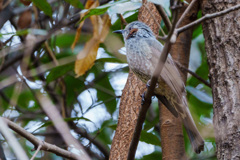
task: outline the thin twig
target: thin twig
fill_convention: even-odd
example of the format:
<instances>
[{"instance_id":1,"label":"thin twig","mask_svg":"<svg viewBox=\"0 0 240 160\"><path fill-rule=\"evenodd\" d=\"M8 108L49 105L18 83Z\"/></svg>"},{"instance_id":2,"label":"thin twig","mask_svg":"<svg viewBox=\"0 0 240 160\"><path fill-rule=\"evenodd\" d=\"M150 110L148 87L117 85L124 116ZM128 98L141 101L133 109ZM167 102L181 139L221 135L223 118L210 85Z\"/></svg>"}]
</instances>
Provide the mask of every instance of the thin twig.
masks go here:
<instances>
[{"instance_id":1,"label":"thin twig","mask_svg":"<svg viewBox=\"0 0 240 160\"><path fill-rule=\"evenodd\" d=\"M207 86L211 88L211 84L198 75L192 71L186 68L182 65L176 61L174 61L175 63L179 68L181 70L189 73L203 83Z\"/></svg>"},{"instance_id":2,"label":"thin twig","mask_svg":"<svg viewBox=\"0 0 240 160\"><path fill-rule=\"evenodd\" d=\"M169 19L167 14L165 13L164 8L160 5L155 5L164 22L166 27L168 30L169 32L172 27L172 25Z\"/></svg>"},{"instance_id":3,"label":"thin twig","mask_svg":"<svg viewBox=\"0 0 240 160\"><path fill-rule=\"evenodd\" d=\"M156 23L163 34L165 37L166 35L160 24L158 23L155 17L150 10L146 4L144 3L143 5L148 11L155 22Z\"/></svg>"},{"instance_id":4,"label":"thin twig","mask_svg":"<svg viewBox=\"0 0 240 160\"><path fill-rule=\"evenodd\" d=\"M186 16L195 4L198 0L192 0L189 6L186 8L184 12L179 19L176 25L176 28L178 28L181 23L182 22L185 17L186 19Z\"/></svg>"},{"instance_id":5,"label":"thin twig","mask_svg":"<svg viewBox=\"0 0 240 160\"><path fill-rule=\"evenodd\" d=\"M34 160L34 158L35 158L37 154L40 150L42 147L44 142L42 141L39 145L37 149L34 154L30 160Z\"/></svg>"},{"instance_id":6,"label":"thin twig","mask_svg":"<svg viewBox=\"0 0 240 160\"><path fill-rule=\"evenodd\" d=\"M163 36L157 36L158 39L164 41L168 40L167 39L167 36L161 37Z\"/></svg>"},{"instance_id":7,"label":"thin twig","mask_svg":"<svg viewBox=\"0 0 240 160\"><path fill-rule=\"evenodd\" d=\"M55 56L52 50L46 40L44 43L44 44L46 48L46 50L47 50L55 65L58 66L59 65L58 61Z\"/></svg>"},{"instance_id":8,"label":"thin twig","mask_svg":"<svg viewBox=\"0 0 240 160\"><path fill-rule=\"evenodd\" d=\"M127 22L122 15L123 14L119 14L121 21L125 26L128 24Z\"/></svg>"},{"instance_id":9,"label":"thin twig","mask_svg":"<svg viewBox=\"0 0 240 160\"><path fill-rule=\"evenodd\" d=\"M206 20L218 17L226 14L233 11L240 9L240 4L234 6L219 12L214 13L210 14L207 14L199 19L182 27L176 29L177 33L178 34L186 30L199 24Z\"/></svg>"},{"instance_id":10,"label":"thin twig","mask_svg":"<svg viewBox=\"0 0 240 160\"><path fill-rule=\"evenodd\" d=\"M0 117L0 131L1 133L5 138L9 144L12 148L15 154L17 159L22 160L27 160L28 158L25 152L19 143L17 139L11 131L10 133L10 131L6 124L6 120L5 122L4 119Z\"/></svg>"}]
</instances>

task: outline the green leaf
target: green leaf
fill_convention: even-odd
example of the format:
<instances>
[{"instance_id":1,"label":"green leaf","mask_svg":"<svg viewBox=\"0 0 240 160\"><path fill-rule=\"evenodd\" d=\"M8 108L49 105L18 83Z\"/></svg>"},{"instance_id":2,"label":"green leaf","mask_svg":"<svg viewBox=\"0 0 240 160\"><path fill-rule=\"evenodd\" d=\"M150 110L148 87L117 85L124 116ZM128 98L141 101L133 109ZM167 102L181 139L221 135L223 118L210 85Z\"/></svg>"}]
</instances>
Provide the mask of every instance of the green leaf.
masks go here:
<instances>
[{"instance_id":1,"label":"green leaf","mask_svg":"<svg viewBox=\"0 0 240 160\"><path fill-rule=\"evenodd\" d=\"M202 34L203 34L202 27L202 25L197 25L197 27L195 28L193 32L192 39L193 39L197 37Z\"/></svg>"},{"instance_id":2,"label":"green leaf","mask_svg":"<svg viewBox=\"0 0 240 160\"><path fill-rule=\"evenodd\" d=\"M60 47L63 47L70 48L70 47L74 41L75 35L76 34L67 33L63 33L65 34L60 34L56 36L56 45ZM79 43L83 43L83 44L91 38L91 35L89 34L85 34L83 33L81 37L78 41Z\"/></svg>"},{"instance_id":3,"label":"green leaf","mask_svg":"<svg viewBox=\"0 0 240 160\"><path fill-rule=\"evenodd\" d=\"M11 99L12 96L14 92L14 85L10 85L12 86L7 87L0 91L2 92L3 92L3 94L7 97L5 98ZM7 108L11 105L7 102L6 101L1 94L0 99L0 104L1 108L5 109L9 109ZM0 77L1 81L3 77ZM4 112L0 112L2 113ZM1 111L3 110L0 110Z\"/></svg>"},{"instance_id":4,"label":"green leaf","mask_svg":"<svg viewBox=\"0 0 240 160\"><path fill-rule=\"evenodd\" d=\"M101 141L108 149L110 147L107 147L107 145L112 143L111 139L112 131L113 133L112 129L104 127L105 128L102 128L94 133L97 135L97 139Z\"/></svg>"},{"instance_id":5,"label":"green leaf","mask_svg":"<svg viewBox=\"0 0 240 160\"><path fill-rule=\"evenodd\" d=\"M65 0L65 1L75 7L82 9L84 9L84 7L82 3L81 4L80 0Z\"/></svg>"},{"instance_id":6,"label":"green leaf","mask_svg":"<svg viewBox=\"0 0 240 160\"><path fill-rule=\"evenodd\" d=\"M141 159L137 159L140 160L157 160L161 159L162 155L162 153L158 151L154 151L154 152L148 155L143 156Z\"/></svg>"},{"instance_id":7,"label":"green leaf","mask_svg":"<svg viewBox=\"0 0 240 160\"><path fill-rule=\"evenodd\" d=\"M150 144L160 146L161 143L159 138L155 135L152 133L148 133L147 131L143 130L142 130L141 134L140 141Z\"/></svg>"},{"instance_id":8,"label":"green leaf","mask_svg":"<svg viewBox=\"0 0 240 160\"><path fill-rule=\"evenodd\" d=\"M79 79L74 77L70 75L67 75L64 77L64 81L66 85L66 100L67 106L69 106L73 104L75 102L76 102L77 95L79 95L83 88L85 86L83 81L79 80Z\"/></svg>"},{"instance_id":9,"label":"green leaf","mask_svg":"<svg viewBox=\"0 0 240 160\"><path fill-rule=\"evenodd\" d=\"M105 13L109 7L105 7L107 8L96 8L88 10L88 13L83 17L81 19L79 23L83 21L87 18L93 15L100 15Z\"/></svg>"},{"instance_id":10,"label":"green leaf","mask_svg":"<svg viewBox=\"0 0 240 160\"><path fill-rule=\"evenodd\" d=\"M71 46L72 42L73 43L75 35L73 34L59 34L61 35L57 35L56 38L56 45L60 47L67 47Z\"/></svg>"},{"instance_id":11,"label":"green leaf","mask_svg":"<svg viewBox=\"0 0 240 160\"><path fill-rule=\"evenodd\" d=\"M49 83L54 80L55 80L60 77L67 73L69 71L73 70L74 68L74 63L70 63L65 65L64 65L53 68L47 76L46 81L48 83Z\"/></svg>"},{"instance_id":12,"label":"green leaf","mask_svg":"<svg viewBox=\"0 0 240 160\"><path fill-rule=\"evenodd\" d=\"M52 17L52 9L50 5L47 1L48 0L32 0L32 1L36 7L37 7L41 10L47 15L51 17Z\"/></svg>"},{"instance_id":13,"label":"green leaf","mask_svg":"<svg viewBox=\"0 0 240 160\"><path fill-rule=\"evenodd\" d=\"M112 119L108 119L110 120L107 120L102 123L101 128L107 127L112 129L115 130L117 125L117 121Z\"/></svg>"},{"instance_id":14,"label":"green leaf","mask_svg":"<svg viewBox=\"0 0 240 160\"><path fill-rule=\"evenodd\" d=\"M196 97L189 92L188 91L188 96L189 108L194 118L194 115L198 117L198 120L200 120L200 117L205 116L209 118L211 117L211 114L213 109L212 106L214 105L207 103L203 102L198 99L198 97Z\"/></svg>"},{"instance_id":15,"label":"green leaf","mask_svg":"<svg viewBox=\"0 0 240 160\"><path fill-rule=\"evenodd\" d=\"M37 102L36 102L34 97L31 91L29 90L25 90L21 92L18 98L18 100L17 104L21 107L26 108L28 108L28 110L32 110L39 109L39 106ZM31 105L33 106L28 106Z\"/></svg>"},{"instance_id":16,"label":"green leaf","mask_svg":"<svg viewBox=\"0 0 240 160\"><path fill-rule=\"evenodd\" d=\"M88 13L83 17L81 17L81 19L79 23L83 21L87 18L93 15L99 15L103 14L111 7L117 5L117 4L126 2L128 0L120 0L122 1L111 2L113 3L108 3L104 5L100 6L99 7L87 10L88 9L86 9L82 11L87 11Z\"/></svg>"},{"instance_id":17,"label":"green leaf","mask_svg":"<svg viewBox=\"0 0 240 160\"><path fill-rule=\"evenodd\" d=\"M117 105L115 97L115 94L113 89L109 81L109 80L108 76L106 76L102 78L95 84L98 86L94 87L97 89L97 94L98 100L103 102L104 103L106 107L108 112L112 115L113 113L116 109L116 105Z\"/></svg>"},{"instance_id":18,"label":"green leaf","mask_svg":"<svg viewBox=\"0 0 240 160\"><path fill-rule=\"evenodd\" d=\"M200 90L190 86L188 86L187 85L186 90L189 92L201 101L206 103L213 104L213 101L212 96Z\"/></svg>"},{"instance_id":19,"label":"green leaf","mask_svg":"<svg viewBox=\"0 0 240 160\"><path fill-rule=\"evenodd\" d=\"M102 62L97 62L99 63L95 63L95 65L89 70L92 71L95 75L95 82L93 86L97 91L97 95L98 101L103 102L105 105L108 112L112 115L115 110L116 110L116 106L117 104L115 92L113 88L110 83L109 79L108 74L102 72L102 71L104 68L104 63Z\"/></svg>"},{"instance_id":20,"label":"green leaf","mask_svg":"<svg viewBox=\"0 0 240 160\"><path fill-rule=\"evenodd\" d=\"M201 64L195 72L196 74L205 80L208 80L208 75L209 71L208 66L206 55L206 53L204 47L204 41L200 42L198 44L199 49L201 52L202 63ZM203 82L201 82L196 78L193 76L192 77L188 79L187 84L188 85L195 87L199 84L201 83Z\"/></svg>"}]
</instances>

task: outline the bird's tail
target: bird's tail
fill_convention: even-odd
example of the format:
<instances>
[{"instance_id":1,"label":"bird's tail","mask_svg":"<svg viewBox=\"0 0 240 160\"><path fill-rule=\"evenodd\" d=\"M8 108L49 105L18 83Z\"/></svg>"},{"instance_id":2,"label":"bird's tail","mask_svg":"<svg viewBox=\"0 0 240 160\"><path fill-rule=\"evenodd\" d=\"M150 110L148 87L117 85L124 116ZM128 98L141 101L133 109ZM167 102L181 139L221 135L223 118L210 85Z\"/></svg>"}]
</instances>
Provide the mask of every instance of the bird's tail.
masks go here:
<instances>
[{"instance_id":1,"label":"bird's tail","mask_svg":"<svg viewBox=\"0 0 240 160\"><path fill-rule=\"evenodd\" d=\"M197 154L198 154L202 151L204 150L204 141L199 132L192 118L188 109L189 114L183 118L182 117L184 128L185 126L186 131L191 143L192 147Z\"/></svg>"}]
</instances>

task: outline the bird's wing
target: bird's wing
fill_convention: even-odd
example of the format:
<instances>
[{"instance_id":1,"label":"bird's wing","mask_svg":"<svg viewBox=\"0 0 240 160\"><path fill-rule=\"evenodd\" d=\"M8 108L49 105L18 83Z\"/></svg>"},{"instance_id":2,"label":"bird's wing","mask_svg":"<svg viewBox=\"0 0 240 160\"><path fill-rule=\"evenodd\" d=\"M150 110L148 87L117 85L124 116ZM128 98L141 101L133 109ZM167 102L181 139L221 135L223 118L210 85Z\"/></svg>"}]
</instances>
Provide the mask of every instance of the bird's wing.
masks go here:
<instances>
[{"instance_id":1,"label":"bird's wing","mask_svg":"<svg viewBox=\"0 0 240 160\"><path fill-rule=\"evenodd\" d=\"M186 101L183 99L183 95L185 95L185 86L182 79L180 74L173 61L170 55L169 55L166 61L163 69L161 73L161 77L165 82L169 86L179 99L181 101ZM148 43L151 49L152 54L151 61L153 64L154 68L155 68L159 60L160 55L163 48L163 47L160 42L157 42L159 41L153 39L153 40L148 41ZM184 105L187 102L183 102Z\"/></svg>"}]
</instances>

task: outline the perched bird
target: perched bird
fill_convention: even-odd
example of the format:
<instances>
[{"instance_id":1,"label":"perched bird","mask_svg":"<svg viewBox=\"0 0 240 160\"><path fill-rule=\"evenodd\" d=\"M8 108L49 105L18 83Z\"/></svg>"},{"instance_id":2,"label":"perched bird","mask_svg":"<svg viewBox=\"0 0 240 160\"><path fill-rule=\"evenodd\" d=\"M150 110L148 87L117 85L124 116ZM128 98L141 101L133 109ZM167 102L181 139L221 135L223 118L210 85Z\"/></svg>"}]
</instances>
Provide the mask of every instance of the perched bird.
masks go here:
<instances>
[{"instance_id":1,"label":"perched bird","mask_svg":"<svg viewBox=\"0 0 240 160\"><path fill-rule=\"evenodd\" d=\"M170 55L169 55L165 63L160 76L157 83L154 93L159 100L165 105L172 114L176 117L180 116L182 120L184 126L193 148L196 153L200 153L204 148L204 141L199 132L194 122L188 107L186 96L185 86L183 81L178 70L175 65ZM151 78L158 63L163 47L161 43L156 39L150 27L143 23L138 21L134 21L126 26L124 30L118 30L113 33L121 33L124 39L127 55L127 59L130 69L146 84Z\"/></svg>"}]
</instances>

